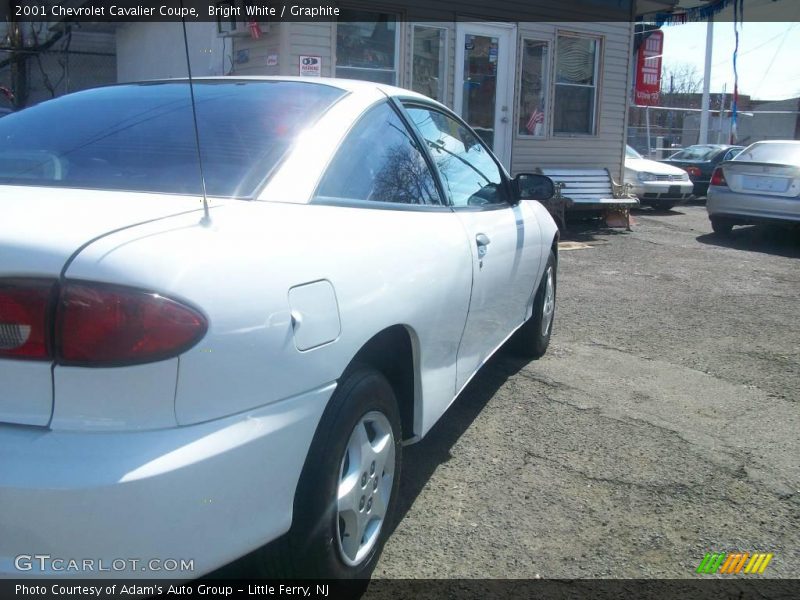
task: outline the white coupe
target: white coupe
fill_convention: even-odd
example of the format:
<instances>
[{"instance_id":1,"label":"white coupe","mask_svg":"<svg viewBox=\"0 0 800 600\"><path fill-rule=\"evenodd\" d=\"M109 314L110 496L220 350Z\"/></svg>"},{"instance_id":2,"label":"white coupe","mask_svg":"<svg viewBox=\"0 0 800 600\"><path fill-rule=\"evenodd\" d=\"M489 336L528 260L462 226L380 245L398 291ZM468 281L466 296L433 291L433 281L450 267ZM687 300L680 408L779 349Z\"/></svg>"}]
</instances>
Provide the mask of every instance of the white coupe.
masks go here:
<instances>
[{"instance_id":1,"label":"white coupe","mask_svg":"<svg viewBox=\"0 0 800 600\"><path fill-rule=\"evenodd\" d=\"M545 353L552 329L556 295L557 227L539 201L553 194L550 179L526 173L512 179L471 128L444 106L410 91L368 83L328 79L221 78L117 85L63 96L2 118L0 125L0 576L200 576L280 537L262 550L266 572L281 575L357 577L368 575L380 552L396 500L403 445L423 437L490 356L508 340L531 358Z\"/></svg>"}]
</instances>

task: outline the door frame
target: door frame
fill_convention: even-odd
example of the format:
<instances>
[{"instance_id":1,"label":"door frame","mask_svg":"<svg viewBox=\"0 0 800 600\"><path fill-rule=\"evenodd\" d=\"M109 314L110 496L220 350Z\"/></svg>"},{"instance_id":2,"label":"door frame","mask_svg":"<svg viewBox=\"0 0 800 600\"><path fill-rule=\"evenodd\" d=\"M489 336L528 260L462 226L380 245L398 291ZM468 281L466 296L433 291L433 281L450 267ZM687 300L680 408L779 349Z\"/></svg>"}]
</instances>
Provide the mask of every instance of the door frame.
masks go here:
<instances>
[{"instance_id":1,"label":"door frame","mask_svg":"<svg viewBox=\"0 0 800 600\"><path fill-rule=\"evenodd\" d=\"M470 34L482 35L499 38L497 69L497 81L495 113L495 147L493 151L506 169L510 170L515 108L515 78L517 59L517 25L512 23L478 23L462 21L456 24L455 78L454 85L454 110L462 119L464 77L465 35ZM505 112L501 107L506 107Z\"/></svg>"}]
</instances>

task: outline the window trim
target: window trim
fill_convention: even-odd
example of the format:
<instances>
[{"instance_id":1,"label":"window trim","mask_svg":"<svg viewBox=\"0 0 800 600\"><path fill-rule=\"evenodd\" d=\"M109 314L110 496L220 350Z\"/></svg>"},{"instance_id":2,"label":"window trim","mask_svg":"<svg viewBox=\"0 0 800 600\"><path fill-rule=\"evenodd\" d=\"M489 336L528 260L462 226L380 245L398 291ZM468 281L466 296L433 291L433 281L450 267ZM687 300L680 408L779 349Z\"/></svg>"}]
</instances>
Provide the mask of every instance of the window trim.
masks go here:
<instances>
[{"instance_id":1,"label":"window trim","mask_svg":"<svg viewBox=\"0 0 800 600\"><path fill-rule=\"evenodd\" d=\"M391 10L380 5L367 7L355 6L340 6L340 10L351 10L372 13L376 15L385 14L395 17L394 64L393 69L381 68L342 66L342 68L386 73L393 72L395 75L393 83L382 85L391 85L399 87L401 83L402 73L401 75L402 63L400 59L401 45L401 40L403 32L403 14L395 10ZM332 48L332 77L339 77L337 70L339 69L338 60L338 33L339 21L341 17L337 17L334 23L331 42Z\"/></svg>"},{"instance_id":2,"label":"window trim","mask_svg":"<svg viewBox=\"0 0 800 600\"><path fill-rule=\"evenodd\" d=\"M402 106L404 114L407 107L415 107L440 113L455 120L459 124L463 126L475 136L479 144L487 151L488 155L499 169L506 197L503 203L492 204L481 206L459 206L455 205L447 187L428 147L421 132L409 115L405 115L412 130L415 136L434 167L434 174L444 194L449 208L454 211L471 212L477 212L497 210L512 208L520 203L513 201L514 197L511 184L511 178L502 164L475 131L458 115L454 112L433 102L414 97L401 96L392 98Z\"/></svg>"},{"instance_id":3,"label":"window trim","mask_svg":"<svg viewBox=\"0 0 800 600\"><path fill-rule=\"evenodd\" d=\"M408 116L400 110L395 97L389 97L378 100L363 110L361 114L351 125L343 135L319 176L313 191L309 196L308 204L357 208L371 208L381 210L425 211L432 212L452 211L448 196L444 191L440 181L438 171L432 161L423 142ZM388 105L406 127L414 140L433 178L440 201L439 205L427 204L408 204L392 202L332 197L319 194L319 189L324 181L325 176L352 132L370 113L382 105Z\"/></svg>"},{"instance_id":4,"label":"window trim","mask_svg":"<svg viewBox=\"0 0 800 600\"><path fill-rule=\"evenodd\" d=\"M575 138L580 137L599 137L600 93L602 82L602 66L604 62L605 36L591 34L583 32L564 30L556 30L555 35L555 50L553 58L553 84L552 88L553 116L551 129L553 137ZM558 67L558 42L560 37L569 37L589 39L597 41L597 49L595 53L594 78L594 86L575 84L559 84L555 75ZM556 90L559 85L571 87L586 88L592 87L594 91L593 98L593 109L591 113L591 132L559 132L555 131Z\"/></svg>"},{"instance_id":5,"label":"window trim","mask_svg":"<svg viewBox=\"0 0 800 600\"><path fill-rule=\"evenodd\" d=\"M444 103L447 101L448 90L449 44L449 28L433 23L419 22L409 23L411 29L410 52L410 65L409 72L410 76L409 89L413 90L414 78L414 60L415 38L417 27L424 27L430 29L438 29L444 32L443 45L443 63L441 71L442 93L443 98L437 101Z\"/></svg>"},{"instance_id":6,"label":"window trim","mask_svg":"<svg viewBox=\"0 0 800 600\"><path fill-rule=\"evenodd\" d=\"M514 132L514 139L528 141L535 140L539 141L551 138L553 134L554 110L553 111L554 97L553 72L555 64L555 38L547 38L544 34L532 33L520 33L518 44L519 52L519 66L516 81L518 85L515 95L515 102L518 113L515 123ZM523 63L525 47L525 41L545 42L548 50L547 69L545 84L544 101L545 126L543 134L539 136L519 133L519 120L521 116L522 106L521 100L522 88Z\"/></svg>"}]
</instances>

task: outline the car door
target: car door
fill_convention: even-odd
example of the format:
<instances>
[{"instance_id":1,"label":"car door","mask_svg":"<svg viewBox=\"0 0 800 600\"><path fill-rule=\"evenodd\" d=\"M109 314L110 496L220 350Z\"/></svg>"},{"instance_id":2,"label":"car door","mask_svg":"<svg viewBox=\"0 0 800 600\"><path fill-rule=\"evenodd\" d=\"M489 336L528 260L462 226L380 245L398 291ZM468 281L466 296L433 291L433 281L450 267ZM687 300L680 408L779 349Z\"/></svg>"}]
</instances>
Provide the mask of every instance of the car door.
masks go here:
<instances>
[{"instance_id":1,"label":"car door","mask_svg":"<svg viewBox=\"0 0 800 600\"><path fill-rule=\"evenodd\" d=\"M446 199L429 157L398 106L385 99L366 110L341 142L318 185L311 202L316 221L324 221L333 232L335 261L345 267L330 276L341 315L340 346L348 344L357 331L353 353L372 335L389 326L402 325L412 332L415 358L418 362L423 403L414 427L414 433L424 434L449 406L454 397L458 349L467 318L472 284L472 256L463 226Z\"/></svg>"},{"instance_id":2,"label":"car door","mask_svg":"<svg viewBox=\"0 0 800 600\"><path fill-rule=\"evenodd\" d=\"M456 391L460 390L493 352L525 318L525 310L533 292L539 265L539 228L532 210L523 203L512 203L507 177L492 154L474 132L453 116L436 107L410 102L405 105L406 111L422 136L439 174L454 211L465 229L473 256L473 284L467 321L458 352Z\"/></svg>"}]
</instances>

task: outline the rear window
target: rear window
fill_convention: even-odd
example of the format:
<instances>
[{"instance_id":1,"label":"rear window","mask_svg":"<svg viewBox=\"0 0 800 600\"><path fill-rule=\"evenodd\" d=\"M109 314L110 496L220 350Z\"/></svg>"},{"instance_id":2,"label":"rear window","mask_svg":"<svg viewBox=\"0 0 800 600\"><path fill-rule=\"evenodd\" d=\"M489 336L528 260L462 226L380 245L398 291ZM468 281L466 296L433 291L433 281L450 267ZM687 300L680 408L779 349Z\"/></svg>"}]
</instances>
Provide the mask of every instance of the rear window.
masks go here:
<instances>
[{"instance_id":1,"label":"rear window","mask_svg":"<svg viewBox=\"0 0 800 600\"><path fill-rule=\"evenodd\" d=\"M120 85L71 94L26 109L0 119L0 183L184 194L201 194L202 190L189 84L184 81ZM259 188L302 130L313 122L345 92L330 86L300 82L238 81L195 81L194 88L201 153L207 193L212 196L249 197Z\"/></svg>"},{"instance_id":2,"label":"rear window","mask_svg":"<svg viewBox=\"0 0 800 600\"><path fill-rule=\"evenodd\" d=\"M692 146L676 153L669 158L672 160L682 160L705 161L711 160L716 153L720 152L720 148L716 146Z\"/></svg>"},{"instance_id":3,"label":"rear window","mask_svg":"<svg viewBox=\"0 0 800 600\"><path fill-rule=\"evenodd\" d=\"M756 143L746 148L737 155L733 160L739 161L773 163L800 166L800 142L796 143L765 143Z\"/></svg>"}]
</instances>

